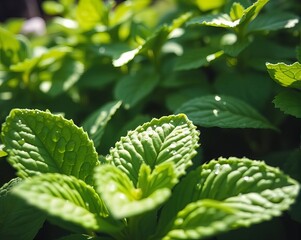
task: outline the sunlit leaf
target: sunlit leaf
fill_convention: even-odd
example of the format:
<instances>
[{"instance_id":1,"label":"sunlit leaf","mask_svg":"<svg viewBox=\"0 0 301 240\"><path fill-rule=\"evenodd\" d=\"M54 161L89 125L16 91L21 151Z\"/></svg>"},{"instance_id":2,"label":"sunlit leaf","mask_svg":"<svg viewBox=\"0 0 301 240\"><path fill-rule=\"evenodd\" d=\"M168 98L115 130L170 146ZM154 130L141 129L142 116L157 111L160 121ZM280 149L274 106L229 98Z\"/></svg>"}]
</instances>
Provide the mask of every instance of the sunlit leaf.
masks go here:
<instances>
[{"instance_id":1,"label":"sunlit leaf","mask_svg":"<svg viewBox=\"0 0 301 240\"><path fill-rule=\"evenodd\" d=\"M214 0L210 1L204 0L197 0L196 2L197 6L201 9L199 10L206 11L222 7L224 5L225 1L226 0Z\"/></svg>"},{"instance_id":2,"label":"sunlit leaf","mask_svg":"<svg viewBox=\"0 0 301 240\"><path fill-rule=\"evenodd\" d=\"M159 119L155 119L138 127L134 130L128 132L127 136L121 138L110 151L110 153L107 157L107 161L112 163L126 173L134 184L137 184L140 166L144 163L154 169L156 165L159 165L165 162L173 162L176 167L176 172L178 176L183 175L187 167L191 165L191 159L196 153L195 149L198 147L198 133L195 126L192 123L183 113L178 115L172 115L167 117L163 117Z\"/></svg>"},{"instance_id":3,"label":"sunlit leaf","mask_svg":"<svg viewBox=\"0 0 301 240\"><path fill-rule=\"evenodd\" d=\"M285 87L289 87L294 88L301 89L301 64L298 62L292 63L294 64L289 65L280 62L280 63L275 64L267 63L266 66L271 78L281 85Z\"/></svg>"},{"instance_id":4,"label":"sunlit leaf","mask_svg":"<svg viewBox=\"0 0 301 240\"><path fill-rule=\"evenodd\" d=\"M43 173L62 173L75 176L85 181L90 184L93 182L92 177L92 170L98 163L98 157L92 142L82 128L78 128L72 121L65 119L61 116L37 110L29 110L13 109L2 128L2 138L5 146L5 150L8 154L8 160L12 166L18 170L18 175L22 177L27 177Z\"/></svg>"},{"instance_id":5,"label":"sunlit leaf","mask_svg":"<svg viewBox=\"0 0 301 240\"><path fill-rule=\"evenodd\" d=\"M146 193L146 196L143 195L143 189L139 188L135 188L132 181L128 177L125 173L124 173L118 168L112 165L101 165L96 168L95 177L97 188L97 190L100 194L110 212L115 218L120 219L127 217L131 217L137 215L147 212L161 205L170 195L172 191L168 188L164 187L156 189L152 192Z\"/></svg>"},{"instance_id":6,"label":"sunlit leaf","mask_svg":"<svg viewBox=\"0 0 301 240\"><path fill-rule=\"evenodd\" d=\"M217 160L213 160L206 164L191 172L175 187L172 197L166 203L162 211L157 232L168 236L168 232L177 229L177 225L181 227L179 237L174 239L201 239L214 235L218 232L223 231L227 231L240 227L244 227L271 219L272 217L281 215L283 211L287 210L297 197L300 187L297 182L281 172L279 169L268 166L263 162L246 159L231 158L227 159L221 158ZM205 225L201 220L203 214L208 214L208 221ZM214 200L214 202L209 202L209 208L205 210L206 204L207 200ZM167 226L162 223L169 223ZM200 206L199 210L196 206Z\"/></svg>"},{"instance_id":7,"label":"sunlit leaf","mask_svg":"<svg viewBox=\"0 0 301 240\"><path fill-rule=\"evenodd\" d=\"M13 189L13 194L21 198L31 205L40 209L49 215L83 227L84 229L109 232L119 227L117 223L116 226L112 225L109 219L107 210L99 196L91 186L80 180L72 176L54 173L49 173L32 177L25 180Z\"/></svg>"}]
</instances>

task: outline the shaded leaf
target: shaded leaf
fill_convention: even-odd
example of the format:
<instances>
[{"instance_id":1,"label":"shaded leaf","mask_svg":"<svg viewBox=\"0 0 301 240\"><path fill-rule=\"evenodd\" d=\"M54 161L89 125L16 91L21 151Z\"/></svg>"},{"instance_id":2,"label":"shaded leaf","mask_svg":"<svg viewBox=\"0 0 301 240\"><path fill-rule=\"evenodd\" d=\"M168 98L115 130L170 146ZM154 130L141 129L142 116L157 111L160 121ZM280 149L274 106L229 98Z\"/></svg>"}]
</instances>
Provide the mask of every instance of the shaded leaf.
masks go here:
<instances>
[{"instance_id":1,"label":"shaded leaf","mask_svg":"<svg viewBox=\"0 0 301 240\"><path fill-rule=\"evenodd\" d=\"M288 65L284 63L270 64L272 63L266 63L266 65L268 72L273 80L274 80L279 84L285 87L289 87L294 88L301 89L301 65L299 62L295 62L294 64Z\"/></svg>"},{"instance_id":2,"label":"shaded leaf","mask_svg":"<svg viewBox=\"0 0 301 240\"><path fill-rule=\"evenodd\" d=\"M295 26L299 21L299 17L293 14L284 12L278 12L278 13L273 11L272 13L267 13L259 16L253 21L249 24L248 29L249 32L260 31L273 31L285 28L291 28Z\"/></svg>"},{"instance_id":3,"label":"shaded leaf","mask_svg":"<svg viewBox=\"0 0 301 240\"><path fill-rule=\"evenodd\" d=\"M112 117L119 108L123 102L119 101L114 101L108 103L101 107L90 115L84 122L82 127L86 130L89 135L90 139L94 142L95 147L99 146L103 134L106 126Z\"/></svg>"},{"instance_id":4,"label":"shaded leaf","mask_svg":"<svg viewBox=\"0 0 301 240\"><path fill-rule=\"evenodd\" d=\"M299 118L301 118L301 93L296 91L291 90L287 89L289 90L283 91L277 95L273 101L273 104L274 102L276 108L278 108L285 113L293 116Z\"/></svg>"},{"instance_id":5,"label":"shaded leaf","mask_svg":"<svg viewBox=\"0 0 301 240\"><path fill-rule=\"evenodd\" d=\"M159 75L155 73L152 69L144 68L146 69L141 69L137 72L128 75L120 79L116 86L114 90L114 94L117 99L122 101L126 108L130 108L134 106L145 97L151 93L157 85L159 81Z\"/></svg>"},{"instance_id":6,"label":"shaded leaf","mask_svg":"<svg viewBox=\"0 0 301 240\"><path fill-rule=\"evenodd\" d=\"M98 156L92 142L82 128L78 128L71 120L66 120L61 116L37 110L29 110L13 109L2 127L2 139L5 146L5 150L8 154L8 160L11 165L18 170L18 175L22 177L27 177L43 173L56 172L75 176L92 185L92 173L93 169L98 163Z\"/></svg>"},{"instance_id":7,"label":"shaded leaf","mask_svg":"<svg viewBox=\"0 0 301 240\"><path fill-rule=\"evenodd\" d=\"M28 205L23 201L17 198L11 194L12 188L21 182L21 178L16 178L3 185L0 189L0 239L21 240L32 240L38 232L42 226L46 218L46 215L34 208Z\"/></svg>"},{"instance_id":8,"label":"shaded leaf","mask_svg":"<svg viewBox=\"0 0 301 240\"><path fill-rule=\"evenodd\" d=\"M110 154L106 157L107 161L115 165L128 175L132 182L137 184L140 166L144 163L154 169L156 165L159 165L165 162L173 162L176 167L176 172L179 177L184 174L187 167L191 165L191 158L196 155L196 149L198 145L199 134L192 122L183 114L178 115L173 115L152 120L138 127L134 130L128 132L127 136L123 137L116 143L114 148L110 149Z\"/></svg>"},{"instance_id":9,"label":"shaded leaf","mask_svg":"<svg viewBox=\"0 0 301 240\"><path fill-rule=\"evenodd\" d=\"M177 60L175 66L175 70L186 70L198 68L207 65L212 61L218 58L223 55L223 51L217 51L209 48L206 48L202 49L197 49L189 50L185 51L183 55L177 58Z\"/></svg>"},{"instance_id":10,"label":"shaded leaf","mask_svg":"<svg viewBox=\"0 0 301 240\"><path fill-rule=\"evenodd\" d=\"M275 127L252 107L246 103L238 99L232 97L226 96L212 95L208 95L203 97L193 99L184 103L175 113L184 113L196 124L205 127L237 128L260 128L275 129Z\"/></svg>"},{"instance_id":11,"label":"shaded leaf","mask_svg":"<svg viewBox=\"0 0 301 240\"><path fill-rule=\"evenodd\" d=\"M70 58L64 58L63 62L62 63L62 68L55 72L54 73L52 77L51 82L47 82L49 83L49 90L47 86L47 88L45 92L50 95L50 96L55 97L60 94L67 91L77 82L84 71L84 66L81 62L74 60Z\"/></svg>"}]
</instances>

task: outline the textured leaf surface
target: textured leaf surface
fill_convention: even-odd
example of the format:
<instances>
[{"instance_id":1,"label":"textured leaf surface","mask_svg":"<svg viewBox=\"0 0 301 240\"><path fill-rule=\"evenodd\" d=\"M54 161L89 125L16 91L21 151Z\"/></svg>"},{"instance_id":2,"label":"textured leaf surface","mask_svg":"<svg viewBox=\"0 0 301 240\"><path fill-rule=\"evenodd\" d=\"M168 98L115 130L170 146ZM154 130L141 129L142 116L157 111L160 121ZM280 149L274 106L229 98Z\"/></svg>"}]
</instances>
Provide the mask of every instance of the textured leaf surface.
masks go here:
<instances>
[{"instance_id":1,"label":"textured leaf surface","mask_svg":"<svg viewBox=\"0 0 301 240\"><path fill-rule=\"evenodd\" d=\"M301 89L301 64L298 62L293 63L295 64L288 65L284 63L279 63L275 64L267 63L266 66L271 77L274 80L281 85L285 87L290 87L294 88Z\"/></svg>"},{"instance_id":2,"label":"textured leaf surface","mask_svg":"<svg viewBox=\"0 0 301 240\"><path fill-rule=\"evenodd\" d=\"M220 207L227 207L232 210L235 217L236 218L224 223L222 231L229 230L238 227L246 226L268 220L275 216L279 216L281 212L287 210L297 197L299 190L299 184L294 180L284 174L278 169L268 166L263 162L246 159L229 158L229 159L220 158L219 160L213 160L208 163L189 173L175 188L172 196L168 201L163 209L159 225L162 232L166 231L167 227L162 226L164 222L174 222L179 211L183 209L191 203L197 203L198 200L210 199L222 202ZM208 232L212 231L210 235L217 233L211 229L214 229L220 220L214 218L213 221L207 223L208 230L198 231L189 234L197 234L198 238L202 238L208 236ZM190 229L187 224L186 228ZM192 225L198 229L196 225ZM186 217L192 217L192 215Z\"/></svg>"},{"instance_id":3,"label":"textured leaf surface","mask_svg":"<svg viewBox=\"0 0 301 240\"><path fill-rule=\"evenodd\" d=\"M145 97L151 93L158 83L159 79L159 75L155 73L155 72L151 70L146 68L147 69L142 69L138 72L128 75L120 79L115 88L114 93L117 99L122 101L126 108L132 107Z\"/></svg>"},{"instance_id":4,"label":"textured leaf surface","mask_svg":"<svg viewBox=\"0 0 301 240\"><path fill-rule=\"evenodd\" d=\"M116 167L112 165L101 165L96 168L95 175L97 190L100 194L106 205L111 213L115 218L119 219L127 217L131 217L151 210L163 203L169 197L171 193L170 189L166 188L162 188L149 194L151 195L143 197L143 189L136 188L126 174Z\"/></svg>"},{"instance_id":5,"label":"textured leaf surface","mask_svg":"<svg viewBox=\"0 0 301 240\"><path fill-rule=\"evenodd\" d=\"M182 175L187 167L191 165L191 160L193 156L195 156L198 145L199 134L190 120L183 114L179 114L155 119L138 127L133 131L129 131L126 137L122 137L120 141L115 144L115 147L110 150L110 155L107 156L107 161L111 162L127 174L134 184L137 184L139 170L142 163L149 165L153 170L155 166L165 162L171 162L175 163L177 175Z\"/></svg>"},{"instance_id":6,"label":"textured leaf surface","mask_svg":"<svg viewBox=\"0 0 301 240\"><path fill-rule=\"evenodd\" d=\"M86 130L89 135L90 139L94 141L94 146L99 146L103 134L106 126L112 117L119 108L123 102L119 101L113 101L115 102L110 102L106 104L97 110L88 117L83 124L83 128Z\"/></svg>"},{"instance_id":7,"label":"textured leaf surface","mask_svg":"<svg viewBox=\"0 0 301 240\"><path fill-rule=\"evenodd\" d=\"M12 166L18 170L18 175L22 177L32 176L41 173L45 173L56 172L75 176L85 181L90 184L93 182L92 177L93 168L98 164L98 156L94 148L92 141L88 139L87 135L82 129L77 127L73 122L65 119L61 116L37 110L27 110L13 109L2 128L2 138L5 145L5 150L9 155L8 160Z\"/></svg>"},{"instance_id":8,"label":"textured leaf surface","mask_svg":"<svg viewBox=\"0 0 301 240\"><path fill-rule=\"evenodd\" d=\"M163 236L163 240L180 239L202 239L227 230L229 229L229 225L233 224L236 218L234 209L231 208L220 202L206 199L194 202L189 204L182 210L178 213L176 219L174 220L172 228L164 238Z\"/></svg>"},{"instance_id":9,"label":"textured leaf surface","mask_svg":"<svg viewBox=\"0 0 301 240\"><path fill-rule=\"evenodd\" d=\"M190 25L195 24L227 28L234 28L239 26L248 24L250 22L255 19L258 14L263 7L269 0L259 0L254 3L254 4L247 8L243 10L243 11L240 18L235 19L234 17L233 19L227 14L215 14L217 15L212 14L198 17L192 19L186 24ZM233 18L233 13L231 14Z\"/></svg>"},{"instance_id":10,"label":"textured leaf surface","mask_svg":"<svg viewBox=\"0 0 301 240\"><path fill-rule=\"evenodd\" d=\"M296 91L290 90L286 90L288 91L284 91L277 95L273 101L273 103L276 105L274 106L278 108L282 111L287 114L289 114L298 118L301 118L301 93Z\"/></svg>"},{"instance_id":11,"label":"textured leaf surface","mask_svg":"<svg viewBox=\"0 0 301 240\"><path fill-rule=\"evenodd\" d=\"M15 188L13 189L13 193L17 196L22 198L30 204L42 210L51 216L57 217L64 220L78 225L90 230L102 230L103 226L101 225L106 221L107 211L102 201L99 196L92 187L81 180L74 177L55 173L49 173L33 177L25 180Z\"/></svg>"},{"instance_id":12,"label":"textured leaf surface","mask_svg":"<svg viewBox=\"0 0 301 240\"><path fill-rule=\"evenodd\" d=\"M205 127L237 128L262 128L275 129L275 127L269 123L267 119L266 119L260 114L252 107L246 103L238 99L232 97L226 96L218 96L209 95L202 97L193 99L183 104L175 113L185 113L191 121L192 120L195 124Z\"/></svg>"},{"instance_id":13,"label":"textured leaf surface","mask_svg":"<svg viewBox=\"0 0 301 240\"><path fill-rule=\"evenodd\" d=\"M12 188L17 184L21 182L21 178L12 179L9 183L3 185L0 189L0 239L4 239L17 240L21 239L24 240L33 240L38 231L42 226L46 218L46 215L34 208L28 205L23 201L17 198L11 194Z\"/></svg>"}]
</instances>

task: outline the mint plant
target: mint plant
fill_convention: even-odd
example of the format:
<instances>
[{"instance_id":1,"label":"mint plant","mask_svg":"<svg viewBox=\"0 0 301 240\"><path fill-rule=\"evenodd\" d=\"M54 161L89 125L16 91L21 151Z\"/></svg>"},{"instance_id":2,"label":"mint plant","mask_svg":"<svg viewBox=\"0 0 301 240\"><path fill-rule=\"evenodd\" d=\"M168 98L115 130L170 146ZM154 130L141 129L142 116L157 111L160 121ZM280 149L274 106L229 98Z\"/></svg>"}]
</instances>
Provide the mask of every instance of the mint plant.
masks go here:
<instances>
[{"instance_id":1,"label":"mint plant","mask_svg":"<svg viewBox=\"0 0 301 240\"><path fill-rule=\"evenodd\" d=\"M0 229L0 236L9 239L33 239L45 219L75 233L63 239L201 239L234 229L244 227L270 219L286 211L295 200L300 188L299 183L276 168L271 167L260 161L231 157L212 160L191 171L190 167L199 147L199 132L190 120L183 114L172 115L154 119L130 131L115 144L106 156L98 156L93 143L83 129L76 126L72 121L46 111L23 109L13 109L3 125L1 136L9 162L17 171L18 177L1 188L0 196L1 206L13 206L0 211L1 217L5 214L8 220ZM29 227L30 231L25 236L16 236L17 232L25 232Z\"/></svg>"}]
</instances>

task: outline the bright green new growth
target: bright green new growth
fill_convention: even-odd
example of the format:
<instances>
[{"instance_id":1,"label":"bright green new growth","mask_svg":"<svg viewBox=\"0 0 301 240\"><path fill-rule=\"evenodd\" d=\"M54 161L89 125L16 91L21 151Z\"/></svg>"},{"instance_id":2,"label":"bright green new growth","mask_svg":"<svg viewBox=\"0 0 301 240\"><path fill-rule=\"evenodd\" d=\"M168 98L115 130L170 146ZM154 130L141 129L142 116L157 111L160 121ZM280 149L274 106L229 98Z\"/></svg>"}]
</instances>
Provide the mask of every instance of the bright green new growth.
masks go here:
<instances>
[{"instance_id":1,"label":"bright green new growth","mask_svg":"<svg viewBox=\"0 0 301 240\"><path fill-rule=\"evenodd\" d=\"M234 158L213 160L191 171L187 171L198 148L199 132L185 114L173 115L155 119L138 127L119 140L103 162L98 162L93 143L83 130L61 116L42 111L13 109L2 129L2 137L9 161L17 170L19 175L24 179L11 189L10 185L4 186L0 189L0 201L6 205L11 198L3 198L1 192L9 192L21 202L25 202L45 213L50 221L69 230L95 237L99 234L107 233L108 239L173 239L202 239L226 231L264 221L279 215L293 203L299 191L299 184L276 168L269 167L263 162ZM34 226L31 234L35 233L44 219L39 219L36 231ZM17 216L12 212L6 211L5 215L12 215L12 219ZM29 220L35 215L27 213ZM13 223L7 227L18 228ZM139 222L148 223L142 226Z\"/></svg>"},{"instance_id":2,"label":"bright green new growth","mask_svg":"<svg viewBox=\"0 0 301 240\"><path fill-rule=\"evenodd\" d=\"M92 141L88 139L88 135L80 128L74 125L73 121L69 121L58 115L54 115L49 112L44 112L37 110L24 110L16 109L11 111L2 129L2 139L5 146L5 151L9 153L8 160L12 166L16 168L20 177L27 177L43 173L59 173L68 175L72 175L87 182L88 184L92 184L92 173L95 166L98 165L98 157L93 145Z\"/></svg>"}]
</instances>

